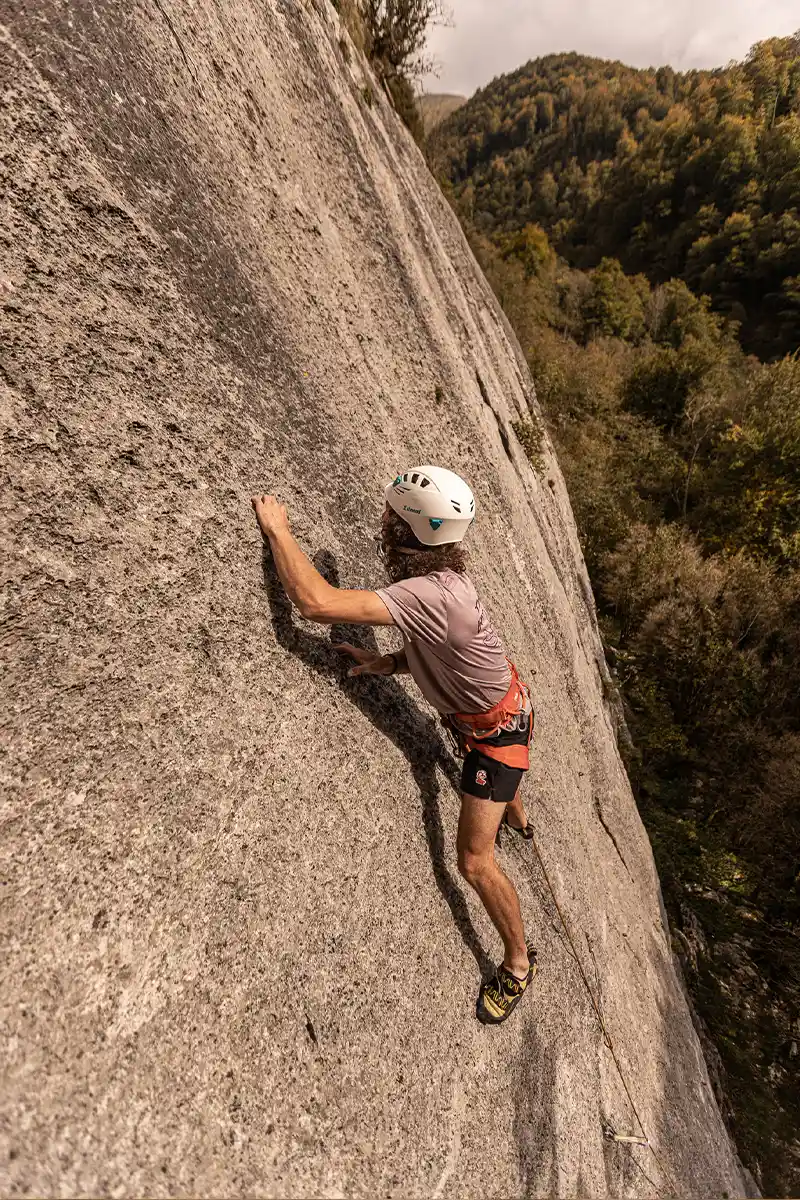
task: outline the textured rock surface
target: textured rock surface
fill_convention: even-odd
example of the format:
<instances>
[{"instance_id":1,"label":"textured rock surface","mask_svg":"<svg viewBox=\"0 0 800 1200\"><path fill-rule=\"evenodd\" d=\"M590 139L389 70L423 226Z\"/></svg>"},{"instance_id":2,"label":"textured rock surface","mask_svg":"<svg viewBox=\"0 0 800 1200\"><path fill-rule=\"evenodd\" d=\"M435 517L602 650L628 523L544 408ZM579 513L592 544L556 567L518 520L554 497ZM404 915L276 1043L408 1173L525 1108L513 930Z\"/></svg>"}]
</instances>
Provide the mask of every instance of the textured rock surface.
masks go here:
<instances>
[{"instance_id":1,"label":"textured rock surface","mask_svg":"<svg viewBox=\"0 0 800 1200\"><path fill-rule=\"evenodd\" d=\"M563 481L550 454L544 478L535 477L509 425L535 402L523 361L416 148L352 54L345 61L335 9L287 0L135 0L132 5L4 2L2 321L6 573L5 770L2 992L3 1052L1 1191L54 1195L561 1195L743 1194L745 1183L717 1111L663 928L652 856L617 754L591 600ZM526 794L555 890L570 920L656 1156L603 1141L603 1121L629 1132L636 1126L529 847L502 847L543 964L534 992L504 1030L484 1030L472 1016L481 965L499 949L489 923L455 874L453 765L413 684L345 680L326 631L293 618L263 561L248 501L255 488L276 488L288 502L301 543L344 585L371 586L379 577L371 542L386 478L413 460L441 461L472 480L481 512L471 540L475 581L536 697L539 736Z\"/></svg>"}]
</instances>

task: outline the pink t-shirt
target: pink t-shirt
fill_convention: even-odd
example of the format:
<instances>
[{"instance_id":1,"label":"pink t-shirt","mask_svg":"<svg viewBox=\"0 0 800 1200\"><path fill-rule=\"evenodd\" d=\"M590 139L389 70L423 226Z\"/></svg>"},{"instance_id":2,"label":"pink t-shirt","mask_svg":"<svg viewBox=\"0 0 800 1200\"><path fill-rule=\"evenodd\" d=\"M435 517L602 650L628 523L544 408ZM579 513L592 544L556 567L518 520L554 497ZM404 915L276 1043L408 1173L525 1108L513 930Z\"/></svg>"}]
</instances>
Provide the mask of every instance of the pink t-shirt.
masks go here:
<instances>
[{"instance_id":1,"label":"pink t-shirt","mask_svg":"<svg viewBox=\"0 0 800 1200\"><path fill-rule=\"evenodd\" d=\"M503 699L511 685L511 674L503 648L469 577L447 569L393 584L377 591L403 636L408 666L414 679L431 705L442 713L483 713Z\"/></svg>"}]
</instances>

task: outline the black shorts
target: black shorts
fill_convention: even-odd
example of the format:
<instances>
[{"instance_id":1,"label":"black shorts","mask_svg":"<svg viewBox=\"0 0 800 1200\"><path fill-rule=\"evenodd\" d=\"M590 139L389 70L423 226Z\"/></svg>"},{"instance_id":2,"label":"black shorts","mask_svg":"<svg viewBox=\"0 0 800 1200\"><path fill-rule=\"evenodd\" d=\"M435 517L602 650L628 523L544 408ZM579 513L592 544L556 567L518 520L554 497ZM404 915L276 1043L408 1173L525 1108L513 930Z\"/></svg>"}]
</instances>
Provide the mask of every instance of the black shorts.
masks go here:
<instances>
[{"instance_id":1,"label":"black shorts","mask_svg":"<svg viewBox=\"0 0 800 1200\"><path fill-rule=\"evenodd\" d=\"M461 778L461 791L468 795L505 804L512 803L525 773L523 768L510 767L487 756L476 749L471 749L464 759ZM504 731L487 740L487 745L494 746L526 745L530 739L527 724L524 729L508 733ZM533 719L532 713L529 719Z\"/></svg>"},{"instance_id":2,"label":"black shorts","mask_svg":"<svg viewBox=\"0 0 800 1200\"><path fill-rule=\"evenodd\" d=\"M513 768L488 757L473 749L468 752L463 764L461 779L461 791L468 795L505 804L511 803L515 797L525 771L521 768Z\"/></svg>"}]
</instances>

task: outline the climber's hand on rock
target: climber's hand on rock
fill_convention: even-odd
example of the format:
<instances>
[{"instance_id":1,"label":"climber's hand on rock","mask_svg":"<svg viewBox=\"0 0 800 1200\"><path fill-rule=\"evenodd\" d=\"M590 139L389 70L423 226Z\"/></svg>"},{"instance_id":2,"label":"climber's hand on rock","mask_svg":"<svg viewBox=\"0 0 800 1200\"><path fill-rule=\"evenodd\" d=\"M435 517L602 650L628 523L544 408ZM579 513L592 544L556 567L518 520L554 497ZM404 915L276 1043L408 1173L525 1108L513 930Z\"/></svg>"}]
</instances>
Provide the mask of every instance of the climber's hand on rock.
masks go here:
<instances>
[{"instance_id":1,"label":"climber's hand on rock","mask_svg":"<svg viewBox=\"0 0 800 1200\"><path fill-rule=\"evenodd\" d=\"M262 533L265 537L269 537L283 530L288 530L289 526L286 508L274 496L267 494L252 497L252 504L255 511L256 518Z\"/></svg>"},{"instance_id":2,"label":"climber's hand on rock","mask_svg":"<svg viewBox=\"0 0 800 1200\"><path fill-rule=\"evenodd\" d=\"M394 671L395 663L393 658L389 655L381 655L355 646L349 643L334 644L334 649L338 652L350 656L356 660L357 664L348 671L348 677L354 677L368 674L379 675L391 675Z\"/></svg>"}]
</instances>

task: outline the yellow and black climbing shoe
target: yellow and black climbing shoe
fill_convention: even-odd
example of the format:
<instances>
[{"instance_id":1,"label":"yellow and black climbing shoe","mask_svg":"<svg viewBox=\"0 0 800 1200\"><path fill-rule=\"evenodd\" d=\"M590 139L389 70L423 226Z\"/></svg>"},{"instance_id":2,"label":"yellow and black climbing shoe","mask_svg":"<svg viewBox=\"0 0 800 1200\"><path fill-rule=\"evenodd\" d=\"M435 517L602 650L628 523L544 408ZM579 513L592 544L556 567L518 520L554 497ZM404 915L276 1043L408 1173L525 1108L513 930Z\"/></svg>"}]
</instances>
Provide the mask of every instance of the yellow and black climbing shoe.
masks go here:
<instances>
[{"instance_id":1,"label":"yellow and black climbing shoe","mask_svg":"<svg viewBox=\"0 0 800 1200\"><path fill-rule=\"evenodd\" d=\"M517 978L501 964L493 978L481 986L478 999L476 1016L484 1024L500 1024L509 1017L522 998L527 988L537 971L537 953L532 944L528 944L529 972L524 980Z\"/></svg>"}]
</instances>

